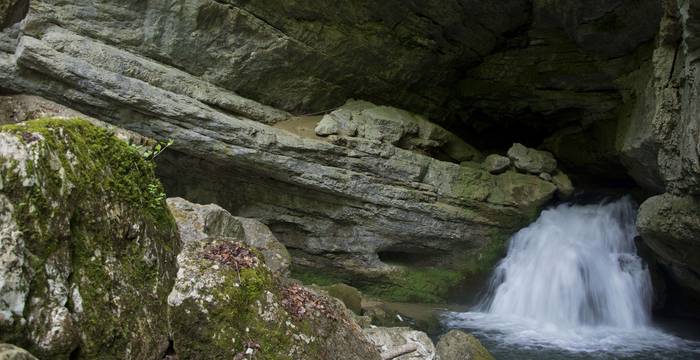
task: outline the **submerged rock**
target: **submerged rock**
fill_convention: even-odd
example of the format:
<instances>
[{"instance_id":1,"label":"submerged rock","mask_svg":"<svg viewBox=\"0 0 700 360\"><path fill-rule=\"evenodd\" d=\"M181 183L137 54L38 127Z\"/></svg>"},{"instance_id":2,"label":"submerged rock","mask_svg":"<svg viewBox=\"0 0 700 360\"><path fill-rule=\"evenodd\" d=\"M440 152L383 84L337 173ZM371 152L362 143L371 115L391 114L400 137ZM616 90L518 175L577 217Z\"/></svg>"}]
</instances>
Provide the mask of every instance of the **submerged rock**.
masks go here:
<instances>
[{"instance_id":1,"label":"submerged rock","mask_svg":"<svg viewBox=\"0 0 700 360\"><path fill-rule=\"evenodd\" d=\"M155 358L168 347L167 296L174 282L176 269L175 258L179 245L175 224L167 208L162 187L153 172L154 165L144 160L138 152L106 131L98 128L83 120L56 120L46 119L0 127L0 246L4 254L0 260L0 340L22 345L41 358Z\"/></svg>"},{"instance_id":2,"label":"submerged rock","mask_svg":"<svg viewBox=\"0 0 700 360\"><path fill-rule=\"evenodd\" d=\"M493 360L495 359L481 344L475 337L460 330L452 330L441 336L436 346L436 351L440 360Z\"/></svg>"}]
</instances>

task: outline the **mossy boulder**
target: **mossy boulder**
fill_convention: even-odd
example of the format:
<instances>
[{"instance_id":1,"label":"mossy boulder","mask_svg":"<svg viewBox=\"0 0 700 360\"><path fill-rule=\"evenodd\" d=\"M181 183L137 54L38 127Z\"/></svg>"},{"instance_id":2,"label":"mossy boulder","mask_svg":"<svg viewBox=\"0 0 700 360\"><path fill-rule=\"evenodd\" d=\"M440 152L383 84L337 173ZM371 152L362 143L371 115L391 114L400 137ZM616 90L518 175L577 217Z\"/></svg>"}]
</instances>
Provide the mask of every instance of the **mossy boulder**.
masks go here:
<instances>
[{"instance_id":1,"label":"mossy boulder","mask_svg":"<svg viewBox=\"0 0 700 360\"><path fill-rule=\"evenodd\" d=\"M0 360L36 360L38 359L25 350L16 346L9 344L0 344Z\"/></svg>"},{"instance_id":2,"label":"mossy boulder","mask_svg":"<svg viewBox=\"0 0 700 360\"><path fill-rule=\"evenodd\" d=\"M178 258L179 271L176 283L168 298L171 309L174 349L180 359L231 358L253 355L255 359L329 359L341 354L344 359L379 359L379 354L366 339L346 308L338 301L278 277L264 265L260 253L231 238L214 237L186 243ZM234 259L233 262L222 262L221 259ZM232 249L228 254L224 249Z\"/></svg>"},{"instance_id":3,"label":"mossy boulder","mask_svg":"<svg viewBox=\"0 0 700 360\"><path fill-rule=\"evenodd\" d=\"M64 120L43 119L0 127L0 247L3 253L0 264L0 340L22 346L42 358L62 359L75 358L121 359L126 358L154 359L168 347L167 295L173 285L176 273L175 254L180 250L175 224L166 206L162 188L153 171L153 164L144 160L138 152L106 131L80 119Z\"/></svg>"},{"instance_id":4,"label":"mossy boulder","mask_svg":"<svg viewBox=\"0 0 700 360\"><path fill-rule=\"evenodd\" d=\"M494 360L494 358L473 335L464 332L460 330L452 330L441 336L436 346L437 353L440 360Z\"/></svg>"},{"instance_id":5,"label":"mossy boulder","mask_svg":"<svg viewBox=\"0 0 700 360\"><path fill-rule=\"evenodd\" d=\"M342 301L347 308L352 311L356 314L361 315L362 313L362 293L358 289L348 285L342 283L338 283L330 286L325 287L325 289L329 295L334 297Z\"/></svg>"}]
</instances>

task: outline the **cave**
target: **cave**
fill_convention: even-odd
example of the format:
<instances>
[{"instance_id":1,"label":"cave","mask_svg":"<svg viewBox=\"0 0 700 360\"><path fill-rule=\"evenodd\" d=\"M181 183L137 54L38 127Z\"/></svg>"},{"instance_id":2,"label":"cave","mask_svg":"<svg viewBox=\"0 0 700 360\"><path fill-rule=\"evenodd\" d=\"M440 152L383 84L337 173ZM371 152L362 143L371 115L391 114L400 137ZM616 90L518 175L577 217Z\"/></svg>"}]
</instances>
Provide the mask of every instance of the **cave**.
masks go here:
<instances>
[{"instance_id":1,"label":"cave","mask_svg":"<svg viewBox=\"0 0 700 360\"><path fill-rule=\"evenodd\" d=\"M0 259L0 279L17 280L0 284L0 341L23 346L41 358L196 358L197 349L212 357L290 357L315 359L340 352L349 359L386 358L398 350L443 352L451 335L463 342L469 332L498 358L615 358L629 356L692 359L700 350L696 328L700 315L700 4L691 0L523 0L369 1L202 0L108 1L0 0L0 245L15 261ZM156 309L124 325L145 333L133 336L114 330L114 346L99 346L102 329L80 312L107 309L105 324L112 324L135 293ZM418 345L385 343L395 325L409 325L434 337ZM213 254L206 244L230 241L237 253ZM196 280L212 294L207 298L186 290ZM76 247L89 239L98 232L95 254ZM427 331L414 318L440 314ZM143 281L157 283L158 300L144 291ZM67 220L50 206L75 206ZM92 270L98 260L110 271L99 279ZM314 346L295 347L288 338L307 340ZM51 323L62 338L41 332ZM124 277L147 271L129 286ZM89 227L104 222L107 235ZM349 317L333 298L356 313ZM233 341L211 334L232 332ZM80 171L96 178L79 180ZM86 290L86 281L100 291Z\"/></svg>"}]
</instances>

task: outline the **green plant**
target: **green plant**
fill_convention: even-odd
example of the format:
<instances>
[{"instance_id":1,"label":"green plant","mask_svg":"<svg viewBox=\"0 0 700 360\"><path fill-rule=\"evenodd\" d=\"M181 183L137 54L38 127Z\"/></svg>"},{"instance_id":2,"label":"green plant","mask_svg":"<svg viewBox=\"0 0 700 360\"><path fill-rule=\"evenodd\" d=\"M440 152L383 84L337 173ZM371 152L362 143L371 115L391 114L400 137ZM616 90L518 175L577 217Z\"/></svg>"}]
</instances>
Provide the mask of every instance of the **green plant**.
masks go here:
<instances>
[{"instance_id":1,"label":"green plant","mask_svg":"<svg viewBox=\"0 0 700 360\"><path fill-rule=\"evenodd\" d=\"M164 151L169 147L174 144L174 139L169 139L166 141L157 141L151 148L142 153L143 157L147 160L153 160Z\"/></svg>"}]
</instances>

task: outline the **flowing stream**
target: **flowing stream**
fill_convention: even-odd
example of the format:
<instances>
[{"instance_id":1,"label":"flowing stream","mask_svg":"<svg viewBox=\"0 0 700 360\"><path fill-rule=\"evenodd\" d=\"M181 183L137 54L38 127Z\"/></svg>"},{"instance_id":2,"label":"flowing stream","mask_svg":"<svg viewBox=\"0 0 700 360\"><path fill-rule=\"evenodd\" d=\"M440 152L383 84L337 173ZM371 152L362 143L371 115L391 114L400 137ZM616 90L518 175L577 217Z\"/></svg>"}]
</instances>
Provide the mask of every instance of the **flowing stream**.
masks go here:
<instances>
[{"instance_id":1,"label":"flowing stream","mask_svg":"<svg viewBox=\"0 0 700 360\"><path fill-rule=\"evenodd\" d=\"M667 358L690 359L700 358L697 344L662 332L652 325L651 316L652 288L649 271L641 258L636 255L635 205L629 198L623 198L616 201L590 205L564 204L545 210L535 222L520 231L511 238L507 255L496 268L487 293L473 312L449 313L445 317L448 327L464 328L476 333L499 358L612 358ZM537 350L537 355L527 356L533 350Z\"/></svg>"}]
</instances>

